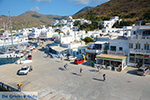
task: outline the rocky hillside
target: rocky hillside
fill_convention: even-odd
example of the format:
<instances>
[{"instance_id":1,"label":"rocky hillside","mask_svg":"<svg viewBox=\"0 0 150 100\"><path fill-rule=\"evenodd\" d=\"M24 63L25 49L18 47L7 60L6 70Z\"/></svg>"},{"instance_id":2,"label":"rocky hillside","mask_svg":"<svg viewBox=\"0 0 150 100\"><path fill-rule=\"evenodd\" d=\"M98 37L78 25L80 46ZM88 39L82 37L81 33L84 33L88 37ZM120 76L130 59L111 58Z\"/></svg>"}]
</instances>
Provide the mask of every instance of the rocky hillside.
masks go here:
<instances>
[{"instance_id":1,"label":"rocky hillside","mask_svg":"<svg viewBox=\"0 0 150 100\"><path fill-rule=\"evenodd\" d=\"M28 11L18 16L13 16L11 17L13 29L20 29L26 27L36 27L40 25L46 25L50 24L52 20L56 19L60 20L59 19L65 18L61 16L51 15L43 15L38 13L34 11ZM3 23L6 23L7 24L7 28L9 28L9 17L7 16L0 16L0 19L2 19L2 21L0 21L0 25L1 27Z\"/></svg>"},{"instance_id":2,"label":"rocky hillside","mask_svg":"<svg viewBox=\"0 0 150 100\"><path fill-rule=\"evenodd\" d=\"M124 21L130 21L145 20L145 19L150 20L150 0L110 0L110 1L103 4L99 5L98 6L82 12L77 14L72 17L75 18L80 18L93 19L97 19L101 20L104 19L108 19L112 16L117 16L121 17Z\"/></svg>"},{"instance_id":3,"label":"rocky hillside","mask_svg":"<svg viewBox=\"0 0 150 100\"><path fill-rule=\"evenodd\" d=\"M87 10L92 8L94 7L87 6L83 8L76 13L77 14Z\"/></svg>"}]
</instances>

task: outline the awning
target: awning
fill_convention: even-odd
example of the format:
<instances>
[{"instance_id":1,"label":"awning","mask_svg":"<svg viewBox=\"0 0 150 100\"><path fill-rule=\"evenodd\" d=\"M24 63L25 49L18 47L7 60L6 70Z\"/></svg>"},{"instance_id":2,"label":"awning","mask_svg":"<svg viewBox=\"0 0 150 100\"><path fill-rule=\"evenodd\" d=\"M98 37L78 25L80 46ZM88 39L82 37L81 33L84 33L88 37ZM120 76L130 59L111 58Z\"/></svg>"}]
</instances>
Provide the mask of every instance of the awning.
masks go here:
<instances>
[{"instance_id":1,"label":"awning","mask_svg":"<svg viewBox=\"0 0 150 100\"><path fill-rule=\"evenodd\" d=\"M111 60L116 60L121 61L127 58L127 56L116 55L104 54L99 54L101 55L97 55L96 58L106 59Z\"/></svg>"},{"instance_id":2,"label":"awning","mask_svg":"<svg viewBox=\"0 0 150 100\"><path fill-rule=\"evenodd\" d=\"M49 47L58 52L61 52L68 49L69 48L65 48L58 46L51 46Z\"/></svg>"}]
</instances>

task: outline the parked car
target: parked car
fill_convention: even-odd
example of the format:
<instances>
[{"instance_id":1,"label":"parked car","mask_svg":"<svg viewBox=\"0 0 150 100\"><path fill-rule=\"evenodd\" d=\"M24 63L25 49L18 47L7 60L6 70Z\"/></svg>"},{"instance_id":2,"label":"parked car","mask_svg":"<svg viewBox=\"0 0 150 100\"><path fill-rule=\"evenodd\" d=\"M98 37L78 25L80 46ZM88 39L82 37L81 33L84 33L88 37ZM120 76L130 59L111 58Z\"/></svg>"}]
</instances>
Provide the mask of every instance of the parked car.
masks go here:
<instances>
[{"instance_id":1,"label":"parked car","mask_svg":"<svg viewBox=\"0 0 150 100\"><path fill-rule=\"evenodd\" d=\"M28 55L27 59L30 60L32 60L32 55Z\"/></svg>"},{"instance_id":2,"label":"parked car","mask_svg":"<svg viewBox=\"0 0 150 100\"><path fill-rule=\"evenodd\" d=\"M83 63L84 60L82 59L75 59L74 64L79 64Z\"/></svg>"},{"instance_id":3,"label":"parked car","mask_svg":"<svg viewBox=\"0 0 150 100\"><path fill-rule=\"evenodd\" d=\"M140 75L144 76L143 75L145 76L148 71L149 73L149 68L148 68L144 66L140 67L137 71L137 74Z\"/></svg>"},{"instance_id":4,"label":"parked car","mask_svg":"<svg viewBox=\"0 0 150 100\"><path fill-rule=\"evenodd\" d=\"M30 70L31 72L31 70L30 66L26 65L25 65L20 69L18 74L21 75L27 75Z\"/></svg>"},{"instance_id":5,"label":"parked car","mask_svg":"<svg viewBox=\"0 0 150 100\"><path fill-rule=\"evenodd\" d=\"M78 57L68 56L68 60L71 61L76 59Z\"/></svg>"}]
</instances>

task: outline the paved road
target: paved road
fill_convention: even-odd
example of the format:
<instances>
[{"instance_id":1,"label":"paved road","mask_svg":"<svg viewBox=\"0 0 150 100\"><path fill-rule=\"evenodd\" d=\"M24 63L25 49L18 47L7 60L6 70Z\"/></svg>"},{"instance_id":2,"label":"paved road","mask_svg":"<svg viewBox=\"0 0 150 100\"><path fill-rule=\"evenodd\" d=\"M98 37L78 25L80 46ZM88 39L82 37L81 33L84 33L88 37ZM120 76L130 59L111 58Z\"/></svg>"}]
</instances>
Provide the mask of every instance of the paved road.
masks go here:
<instances>
[{"instance_id":1,"label":"paved road","mask_svg":"<svg viewBox=\"0 0 150 100\"><path fill-rule=\"evenodd\" d=\"M63 66L67 61L62 62L58 59L47 58L43 51L41 50L37 50L37 51L33 53L33 62L28 65L32 65L33 69L33 71L24 76L19 76L15 73L24 65L14 65L16 64L6 65L0 66L0 81L1 81L10 85L17 88L16 84L22 82L23 84L22 90L25 91L37 91L39 95L39 99L42 100L149 100L150 98L150 77L149 75L145 76L146 77L136 75L132 72L130 73L126 73L126 71L120 72L116 72L108 70L103 70L99 73L95 71L97 70L88 66L82 65L78 65L70 64L69 62L69 70L65 71L63 70ZM81 76L80 77L79 72L80 68L83 68L83 75ZM101 76L105 73L106 75L106 81L104 82L102 81L103 77Z\"/></svg>"}]
</instances>

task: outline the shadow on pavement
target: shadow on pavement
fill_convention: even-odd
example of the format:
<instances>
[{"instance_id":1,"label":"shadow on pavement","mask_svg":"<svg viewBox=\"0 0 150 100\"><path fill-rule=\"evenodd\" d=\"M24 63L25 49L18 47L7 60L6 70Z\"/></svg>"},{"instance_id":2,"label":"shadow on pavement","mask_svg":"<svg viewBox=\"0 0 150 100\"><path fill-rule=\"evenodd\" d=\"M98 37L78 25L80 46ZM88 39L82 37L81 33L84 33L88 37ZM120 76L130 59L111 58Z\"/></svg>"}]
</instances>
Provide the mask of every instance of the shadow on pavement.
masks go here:
<instances>
[{"instance_id":1,"label":"shadow on pavement","mask_svg":"<svg viewBox=\"0 0 150 100\"><path fill-rule=\"evenodd\" d=\"M72 64L76 65L78 64L74 64L74 62L70 62L70 64Z\"/></svg>"},{"instance_id":2,"label":"shadow on pavement","mask_svg":"<svg viewBox=\"0 0 150 100\"><path fill-rule=\"evenodd\" d=\"M102 79L94 78L92 79L98 81L104 81Z\"/></svg>"},{"instance_id":3,"label":"shadow on pavement","mask_svg":"<svg viewBox=\"0 0 150 100\"><path fill-rule=\"evenodd\" d=\"M72 73L73 75L80 76L80 74L74 73Z\"/></svg>"},{"instance_id":4,"label":"shadow on pavement","mask_svg":"<svg viewBox=\"0 0 150 100\"><path fill-rule=\"evenodd\" d=\"M64 68L60 67L59 70L64 71Z\"/></svg>"},{"instance_id":5,"label":"shadow on pavement","mask_svg":"<svg viewBox=\"0 0 150 100\"><path fill-rule=\"evenodd\" d=\"M137 69L135 70L131 70L127 72L128 74L137 75L136 71L137 73Z\"/></svg>"},{"instance_id":6,"label":"shadow on pavement","mask_svg":"<svg viewBox=\"0 0 150 100\"><path fill-rule=\"evenodd\" d=\"M90 66L89 62L83 62L82 65Z\"/></svg>"},{"instance_id":7,"label":"shadow on pavement","mask_svg":"<svg viewBox=\"0 0 150 100\"><path fill-rule=\"evenodd\" d=\"M99 72L95 69L91 69L93 70L88 70L91 72Z\"/></svg>"}]
</instances>

